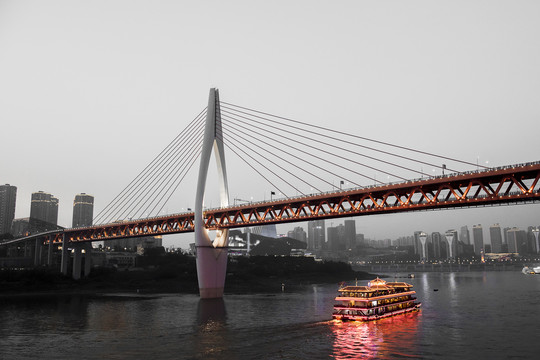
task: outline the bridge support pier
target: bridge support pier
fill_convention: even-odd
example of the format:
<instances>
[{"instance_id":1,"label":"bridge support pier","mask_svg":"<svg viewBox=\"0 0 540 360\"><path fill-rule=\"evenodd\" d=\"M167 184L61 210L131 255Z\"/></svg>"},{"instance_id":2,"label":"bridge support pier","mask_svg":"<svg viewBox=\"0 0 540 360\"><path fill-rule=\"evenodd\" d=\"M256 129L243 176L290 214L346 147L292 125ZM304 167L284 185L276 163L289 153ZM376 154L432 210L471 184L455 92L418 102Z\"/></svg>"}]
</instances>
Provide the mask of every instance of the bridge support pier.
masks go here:
<instances>
[{"instance_id":1,"label":"bridge support pier","mask_svg":"<svg viewBox=\"0 0 540 360\"><path fill-rule=\"evenodd\" d=\"M63 275L67 275L69 257L67 240L65 234L63 234L62 237L62 242L61 263L61 272Z\"/></svg>"},{"instance_id":2,"label":"bridge support pier","mask_svg":"<svg viewBox=\"0 0 540 360\"><path fill-rule=\"evenodd\" d=\"M31 251L31 247L28 244L29 241L25 241L24 244L24 257L31 257L32 253Z\"/></svg>"},{"instance_id":3,"label":"bridge support pier","mask_svg":"<svg viewBox=\"0 0 540 360\"><path fill-rule=\"evenodd\" d=\"M53 253L53 243L52 238L49 242L47 250L47 266L51 266L52 265Z\"/></svg>"},{"instance_id":4,"label":"bridge support pier","mask_svg":"<svg viewBox=\"0 0 540 360\"><path fill-rule=\"evenodd\" d=\"M210 91L202 150L199 171L195 202L194 221L194 226L196 250L196 260L200 297L204 299L211 298L219 298L223 297L228 253L227 247L228 239L228 229L216 230L216 238L212 241L209 237L204 221L203 203L209 164L213 149L217 167L217 173L221 206L225 207L229 205L229 200L224 151L219 100L219 95L217 89L211 89Z\"/></svg>"},{"instance_id":5,"label":"bridge support pier","mask_svg":"<svg viewBox=\"0 0 540 360\"><path fill-rule=\"evenodd\" d=\"M86 277L90 275L92 264L92 243L87 241L84 245L85 253L85 257L84 276Z\"/></svg>"},{"instance_id":6,"label":"bridge support pier","mask_svg":"<svg viewBox=\"0 0 540 360\"><path fill-rule=\"evenodd\" d=\"M36 238L35 242L34 251L34 266L39 266L41 265L42 245L42 244L39 238Z\"/></svg>"},{"instance_id":7,"label":"bridge support pier","mask_svg":"<svg viewBox=\"0 0 540 360\"><path fill-rule=\"evenodd\" d=\"M81 274L82 254L82 246L79 244L75 244L74 247L73 265L72 274L73 279L78 280L81 278Z\"/></svg>"},{"instance_id":8,"label":"bridge support pier","mask_svg":"<svg viewBox=\"0 0 540 360\"><path fill-rule=\"evenodd\" d=\"M222 298L223 296L226 272L228 254L228 250L225 248L215 248L212 246L208 247L197 247L197 270L199 287L200 297L204 299L217 298Z\"/></svg>"}]
</instances>

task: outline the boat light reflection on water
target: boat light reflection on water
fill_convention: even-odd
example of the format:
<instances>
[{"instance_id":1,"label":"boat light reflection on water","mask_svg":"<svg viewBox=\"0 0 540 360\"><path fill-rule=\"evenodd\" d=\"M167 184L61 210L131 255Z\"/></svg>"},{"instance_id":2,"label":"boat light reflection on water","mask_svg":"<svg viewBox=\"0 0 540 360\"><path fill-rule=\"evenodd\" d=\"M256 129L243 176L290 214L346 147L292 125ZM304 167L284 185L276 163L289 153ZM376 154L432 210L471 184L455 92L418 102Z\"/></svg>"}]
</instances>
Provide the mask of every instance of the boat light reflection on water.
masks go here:
<instances>
[{"instance_id":1,"label":"boat light reflection on water","mask_svg":"<svg viewBox=\"0 0 540 360\"><path fill-rule=\"evenodd\" d=\"M403 315L386 318L374 321L364 322L357 321L343 322L336 320L332 320L332 332L334 336L333 349L333 357L336 359L389 359L399 357L413 357L418 355L418 324L423 312L412 312Z\"/></svg>"}]
</instances>

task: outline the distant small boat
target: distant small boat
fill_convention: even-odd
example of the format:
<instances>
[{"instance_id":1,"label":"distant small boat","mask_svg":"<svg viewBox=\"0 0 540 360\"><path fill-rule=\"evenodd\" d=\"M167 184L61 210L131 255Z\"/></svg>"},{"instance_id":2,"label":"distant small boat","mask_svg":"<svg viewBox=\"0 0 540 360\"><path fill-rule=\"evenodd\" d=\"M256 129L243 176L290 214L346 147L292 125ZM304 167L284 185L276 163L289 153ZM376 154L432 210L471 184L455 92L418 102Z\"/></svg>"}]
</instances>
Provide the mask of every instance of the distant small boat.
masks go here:
<instances>
[{"instance_id":1,"label":"distant small boat","mask_svg":"<svg viewBox=\"0 0 540 360\"><path fill-rule=\"evenodd\" d=\"M522 273L527 274L540 274L540 266L536 266L531 268L531 267L526 266L522 269Z\"/></svg>"},{"instance_id":2,"label":"distant small boat","mask_svg":"<svg viewBox=\"0 0 540 360\"><path fill-rule=\"evenodd\" d=\"M415 275L411 273L412 274L408 274L408 278L415 278Z\"/></svg>"}]
</instances>

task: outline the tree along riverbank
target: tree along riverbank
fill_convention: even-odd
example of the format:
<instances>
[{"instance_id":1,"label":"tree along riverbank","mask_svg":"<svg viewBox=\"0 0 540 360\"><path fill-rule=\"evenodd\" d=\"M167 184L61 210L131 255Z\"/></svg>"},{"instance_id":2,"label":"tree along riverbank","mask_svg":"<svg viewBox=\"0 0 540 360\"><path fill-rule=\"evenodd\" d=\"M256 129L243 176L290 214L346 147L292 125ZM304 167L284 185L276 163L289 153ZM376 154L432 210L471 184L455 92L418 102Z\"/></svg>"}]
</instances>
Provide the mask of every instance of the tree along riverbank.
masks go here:
<instances>
[{"instance_id":1,"label":"tree along riverbank","mask_svg":"<svg viewBox=\"0 0 540 360\"><path fill-rule=\"evenodd\" d=\"M123 292L145 294L170 293L198 293L195 257L181 254L163 254L165 255L143 257L140 268L121 270L113 268L93 268L89 277L78 280L74 280L61 274L56 270L45 268L18 270L0 270L0 296L74 293L87 294L116 293ZM317 262L312 258L271 256L234 257L229 259L225 287L225 294L232 294L269 292L294 291L315 283L331 283L357 279L362 280L371 279L375 276L365 272L352 270L349 265L341 262Z\"/></svg>"}]
</instances>

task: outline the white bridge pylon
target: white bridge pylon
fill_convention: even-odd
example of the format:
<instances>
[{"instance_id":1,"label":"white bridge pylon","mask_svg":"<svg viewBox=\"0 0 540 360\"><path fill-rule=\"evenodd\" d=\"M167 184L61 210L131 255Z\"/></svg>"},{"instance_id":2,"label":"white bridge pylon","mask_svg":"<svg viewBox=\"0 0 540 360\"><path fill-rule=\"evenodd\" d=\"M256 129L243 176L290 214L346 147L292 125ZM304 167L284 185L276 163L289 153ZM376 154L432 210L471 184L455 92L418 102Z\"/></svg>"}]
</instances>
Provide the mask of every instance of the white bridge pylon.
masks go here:
<instances>
[{"instance_id":1,"label":"white bridge pylon","mask_svg":"<svg viewBox=\"0 0 540 360\"><path fill-rule=\"evenodd\" d=\"M217 89L213 88L210 90L206 121L196 193L194 217L194 227L196 251L196 259L199 289L201 298L221 298L223 294L227 263L228 252L227 248L228 242L228 229L216 231L216 238L211 240L204 223L203 205L209 164L213 148L216 162L221 207L227 207L229 203L228 185L226 172L219 100L219 94Z\"/></svg>"}]
</instances>

